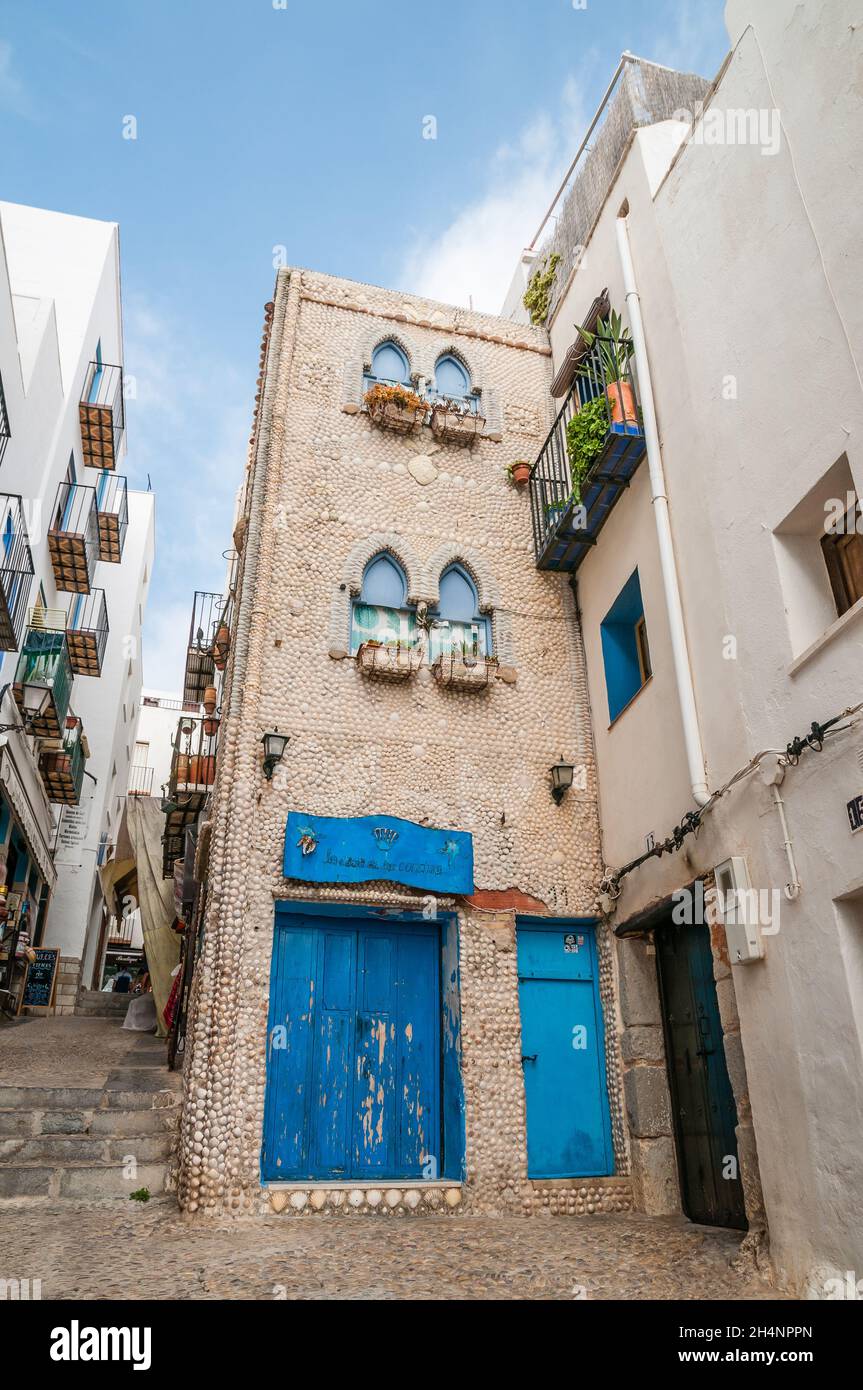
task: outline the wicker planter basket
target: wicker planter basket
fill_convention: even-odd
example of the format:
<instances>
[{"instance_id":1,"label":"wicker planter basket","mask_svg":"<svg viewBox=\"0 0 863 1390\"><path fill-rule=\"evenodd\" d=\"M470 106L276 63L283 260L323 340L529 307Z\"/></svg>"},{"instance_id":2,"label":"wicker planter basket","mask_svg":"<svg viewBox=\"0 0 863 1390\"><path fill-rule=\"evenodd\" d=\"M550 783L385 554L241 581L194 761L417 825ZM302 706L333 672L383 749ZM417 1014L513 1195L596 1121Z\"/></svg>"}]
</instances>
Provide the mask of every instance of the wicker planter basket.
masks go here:
<instances>
[{"instance_id":1,"label":"wicker planter basket","mask_svg":"<svg viewBox=\"0 0 863 1390\"><path fill-rule=\"evenodd\" d=\"M442 686L462 690L478 690L487 688L495 678L499 664L497 658L489 656L466 657L459 653L446 653L436 658L431 668L435 681Z\"/></svg>"},{"instance_id":2,"label":"wicker planter basket","mask_svg":"<svg viewBox=\"0 0 863 1390\"><path fill-rule=\"evenodd\" d=\"M368 391L364 398L371 422L379 426L400 433L409 433L421 425L428 412L428 405L417 393L408 388L390 387L379 383Z\"/></svg>"},{"instance_id":3,"label":"wicker planter basket","mask_svg":"<svg viewBox=\"0 0 863 1390\"><path fill-rule=\"evenodd\" d=\"M419 670L423 655L417 648L390 646L386 646L367 642L360 645L356 655L357 664L361 673L369 678L392 681L401 681L409 679Z\"/></svg>"},{"instance_id":4,"label":"wicker planter basket","mask_svg":"<svg viewBox=\"0 0 863 1390\"><path fill-rule=\"evenodd\" d=\"M445 442L472 445L485 426L486 421L484 416L470 412L456 410L444 403L438 402L432 408L430 424L435 437Z\"/></svg>"}]
</instances>

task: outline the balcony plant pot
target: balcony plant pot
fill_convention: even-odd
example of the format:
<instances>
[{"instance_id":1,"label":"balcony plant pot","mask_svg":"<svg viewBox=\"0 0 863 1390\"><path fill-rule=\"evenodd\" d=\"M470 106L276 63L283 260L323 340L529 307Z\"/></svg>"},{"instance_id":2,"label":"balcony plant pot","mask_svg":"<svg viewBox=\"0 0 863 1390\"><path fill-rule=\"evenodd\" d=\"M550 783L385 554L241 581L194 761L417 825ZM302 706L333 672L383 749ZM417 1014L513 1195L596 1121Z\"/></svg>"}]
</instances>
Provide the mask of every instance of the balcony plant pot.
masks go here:
<instances>
[{"instance_id":1,"label":"balcony plant pot","mask_svg":"<svg viewBox=\"0 0 863 1390\"><path fill-rule=\"evenodd\" d=\"M531 473L531 464L525 460L517 460L508 466L507 473L512 483L518 488L523 488L529 481Z\"/></svg>"},{"instance_id":2,"label":"balcony plant pot","mask_svg":"<svg viewBox=\"0 0 863 1390\"><path fill-rule=\"evenodd\" d=\"M499 663L496 657L479 655L473 656L457 651L440 654L433 663L431 668L434 679L441 687L469 691L485 690L496 677Z\"/></svg>"},{"instance_id":3,"label":"balcony plant pot","mask_svg":"<svg viewBox=\"0 0 863 1390\"><path fill-rule=\"evenodd\" d=\"M230 631L226 623L222 622L219 626L212 647L212 655L215 666L220 672L225 669L230 648Z\"/></svg>"},{"instance_id":4,"label":"balcony plant pot","mask_svg":"<svg viewBox=\"0 0 863 1390\"><path fill-rule=\"evenodd\" d=\"M203 728L204 734L208 737L214 737L218 731L220 723L220 718L211 715L203 720Z\"/></svg>"},{"instance_id":5,"label":"balcony plant pot","mask_svg":"<svg viewBox=\"0 0 863 1390\"><path fill-rule=\"evenodd\" d=\"M423 422L428 410L428 402L407 386L389 386L382 383L378 383L365 393L364 401L367 407L370 421L377 426L390 429L399 433L411 433Z\"/></svg>"},{"instance_id":6,"label":"balcony plant pot","mask_svg":"<svg viewBox=\"0 0 863 1390\"><path fill-rule=\"evenodd\" d=\"M193 755L189 760L189 785L211 785L215 778L215 755Z\"/></svg>"},{"instance_id":7,"label":"balcony plant pot","mask_svg":"<svg viewBox=\"0 0 863 1390\"><path fill-rule=\"evenodd\" d=\"M607 385L605 394L608 400L611 414L611 424L616 425L624 425L637 424L638 420L634 389L632 382L625 380L617 380Z\"/></svg>"},{"instance_id":8,"label":"balcony plant pot","mask_svg":"<svg viewBox=\"0 0 863 1390\"><path fill-rule=\"evenodd\" d=\"M218 697L216 687L209 686L205 688L202 704L207 714L211 716L215 713Z\"/></svg>"},{"instance_id":9,"label":"balcony plant pot","mask_svg":"<svg viewBox=\"0 0 863 1390\"><path fill-rule=\"evenodd\" d=\"M362 674L373 679L393 681L401 681L409 679L419 670L422 658L421 652L415 647L405 647L398 644L385 644L375 641L368 641L361 644L356 653L357 666Z\"/></svg>"},{"instance_id":10,"label":"balcony plant pot","mask_svg":"<svg viewBox=\"0 0 863 1390\"><path fill-rule=\"evenodd\" d=\"M438 401L432 407L430 423L432 432L436 438L445 442L472 445L485 426L486 422L485 417L464 408L450 401Z\"/></svg>"}]
</instances>

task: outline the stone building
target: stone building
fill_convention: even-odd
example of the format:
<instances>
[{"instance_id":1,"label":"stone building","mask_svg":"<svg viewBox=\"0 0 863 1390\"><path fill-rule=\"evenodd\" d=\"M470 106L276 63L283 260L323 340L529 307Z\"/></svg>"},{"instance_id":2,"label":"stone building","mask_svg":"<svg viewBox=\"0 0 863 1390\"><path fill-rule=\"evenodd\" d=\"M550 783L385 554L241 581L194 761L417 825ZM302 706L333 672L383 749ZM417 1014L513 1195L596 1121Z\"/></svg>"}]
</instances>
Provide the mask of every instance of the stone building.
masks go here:
<instances>
[{"instance_id":1,"label":"stone building","mask_svg":"<svg viewBox=\"0 0 863 1390\"><path fill-rule=\"evenodd\" d=\"M236 537L239 553L213 797L203 943L195 975L179 1185L181 1203L190 1211L351 1209L623 1210L642 1200L633 1188L623 1118L613 942L595 916L596 891L602 869L583 648L572 593L564 577L536 570L527 495L508 478L507 465L535 458L549 427L551 356L544 330L309 271L285 269L268 310L258 405ZM443 845L473 848L473 874L450 893L384 849L368 882L354 866L374 830L411 844L414 858L435 853L435 834L464 832ZM432 432L428 415L405 434L371 417L364 393L383 380L405 383L429 403L458 396L461 405ZM290 739L268 781L261 738L274 730ZM553 797L551 768L560 762L573 785ZM545 1052L539 1085L530 1078L540 1044Z\"/></svg>"}]
</instances>

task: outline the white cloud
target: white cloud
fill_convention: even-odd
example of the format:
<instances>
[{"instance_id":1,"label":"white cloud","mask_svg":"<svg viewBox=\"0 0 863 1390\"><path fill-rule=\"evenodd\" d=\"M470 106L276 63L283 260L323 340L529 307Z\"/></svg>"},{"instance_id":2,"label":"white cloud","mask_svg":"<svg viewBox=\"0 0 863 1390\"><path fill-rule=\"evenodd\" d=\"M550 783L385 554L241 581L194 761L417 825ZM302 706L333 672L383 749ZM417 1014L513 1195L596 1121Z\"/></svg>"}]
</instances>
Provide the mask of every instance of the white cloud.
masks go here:
<instances>
[{"instance_id":1,"label":"white cloud","mask_svg":"<svg viewBox=\"0 0 863 1390\"><path fill-rule=\"evenodd\" d=\"M13 49L8 41L0 39L0 106L4 107L19 116L31 118L33 114L32 103L24 83L15 73L13 65Z\"/></svg>"},{"instance_id":2,"label":"white cloud","mask_svg":"<svg viewBox=\"0 0 863 1390\"><path fill-rule=\"evenodd\" d=\"M227 564L222 554L230 545L235 495L242 480L250 422L251 381L205 347L171 311L146 296L129 295L125 315L126 371L135 381L135 398L127 402L129 461L136 486L145 486L148 474L156 495L156 563L144 629L144 680L147 687L178 691L182 683L185 652L195 589L222 592Z\"/></svg>"},{"instance_id":3,"label":"white cloud","mask_svg":"<svg viewBox=\"0 0 863 1390\"><path fill-rule=\"evenodd\" d=\"M434 236L416 239L404 263L397 281L413 291L445 302L463 305L490 312L499 312L523 247L530 241L557 187L589 119L583 102L580 82L569 79L553 114L541 113L524 125L514 142L500 145L490 160L488 178L481 196L464 208L447 227Z\"/></svg>"}]
</instances>

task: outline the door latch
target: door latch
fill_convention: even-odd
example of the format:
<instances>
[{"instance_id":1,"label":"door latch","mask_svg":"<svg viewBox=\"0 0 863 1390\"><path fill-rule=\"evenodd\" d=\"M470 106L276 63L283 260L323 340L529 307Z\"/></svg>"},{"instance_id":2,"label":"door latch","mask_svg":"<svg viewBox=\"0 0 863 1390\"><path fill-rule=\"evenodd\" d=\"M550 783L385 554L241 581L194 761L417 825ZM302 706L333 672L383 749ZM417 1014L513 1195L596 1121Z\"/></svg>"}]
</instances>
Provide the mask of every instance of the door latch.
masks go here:
<instances>
[{"instance_id":1,"label":"door latch","mask_svg":"<svg viewBox=\"0 0 863 1390\"><path fill-rule=\"evenodd\" d=\"M530 1061L536 1061L538 1054L534 1054L530 1055L522 1054L521 1058L521 1062L524 1063Z\"/></svg>"}]
</instances>

